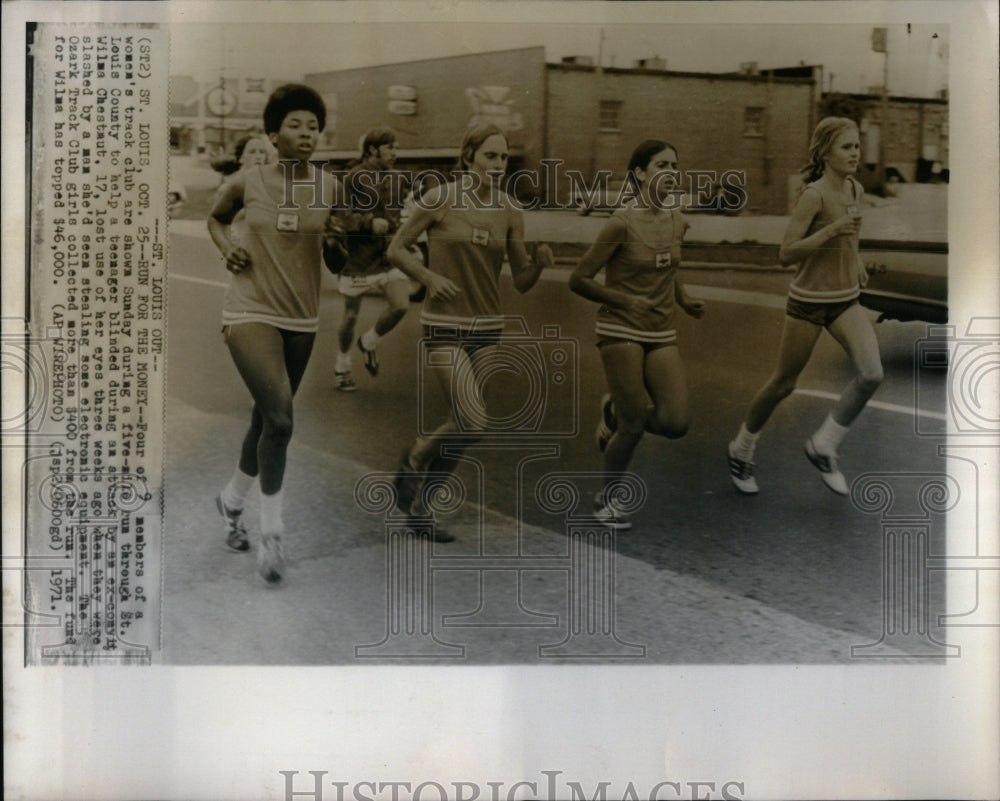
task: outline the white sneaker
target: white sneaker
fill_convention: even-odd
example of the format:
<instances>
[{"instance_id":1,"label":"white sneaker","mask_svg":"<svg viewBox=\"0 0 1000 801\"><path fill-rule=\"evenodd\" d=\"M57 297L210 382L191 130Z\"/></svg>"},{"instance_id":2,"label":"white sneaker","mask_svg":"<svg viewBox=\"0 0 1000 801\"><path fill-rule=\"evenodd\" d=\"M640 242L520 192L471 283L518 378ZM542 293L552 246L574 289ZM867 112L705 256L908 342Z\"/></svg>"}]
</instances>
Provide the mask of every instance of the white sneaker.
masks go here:
<instances>
[{"instance_id":1,"label":"white sneaker","mask_svg":"<svg viewBox=\"0 0 1000 801\"><path fill-rule=\"evenodd\" d=\"M847 496L849 492L849 488L845 478L838 468L836 455L830 456L819 453L816 449L811 436L805 443L804 448L808 459L820 472L824 482L831 490L840 495Z\"/></svg>"},{"instance_id":2,"label":"white sneaker","mask_svg":"<svg viewBox=\"0 0 1000 801\"><path fill-rule=\"evenodd\" d=\"M755 464L751 461L745 461L733 456L733 442L728 445L728 463L731 480L738 491L743 494L754 495L760 491L754 475Z\"/></svg>"},{"instance_id":3,"label":"white sneaker","mask_svg":"<svg viewBox=\"0 0 1000 801\"><path fill-rule=\"evenodd\" d=\"M605 526L609 527L615 530L626 530L631 528L632 524L627 515L616 508L613 503L606 502L600 494L595 500L593 515L594 520Z\"/></svg>"},{"instance_id":4,"label":"white sneaker","mask_svg":"<svg viewBox=\"0 0 1000 801\"><path fill-rule=\"evenodd\" d=\"M357 390L357 385L353 379L350 371L339 372L335 371L335 388L340 391L345 392L353 392Z\"/></svg>"},{"instance_id":5,"label":"white sneaker","mask_svg":"<svg viewBox=\"0 0 1000 801\"><path fill-rule=\"evenodd\" d=\"M225 505L221 493L216 496L217 509L226 525L226 545L231 549L238 552L247 552L250 548L247 531L242 519L242 510L231 510Z\"/></svg>"},{"instance_id":6,"label":"white sneaker","mask_svg":"<svg viewBox=\"0 0 1000 801\"><path fill-rule=\"evenodd\" d=\"M434 517L433 513L424 505L419 493L410 507L409 516L411 522L418 522L422 525L419 530L421 536L427 536L431 541L445 543L455 541L455 536L447 532ZM428 524L430 529L425 528Z\"/></svg>"},{"instance_id":7,"label":"white sneaker","mask_svg":"<svg viewBox=\"0 0 1000 801\"><path fill-rule=\"evenodd\" d=\"M257 569L261 576L269 583L276 583L282 580L285 566L285 559L281 543L280 536L263 534L261 540L257 555Z\"/></svg>"}]
</instances>

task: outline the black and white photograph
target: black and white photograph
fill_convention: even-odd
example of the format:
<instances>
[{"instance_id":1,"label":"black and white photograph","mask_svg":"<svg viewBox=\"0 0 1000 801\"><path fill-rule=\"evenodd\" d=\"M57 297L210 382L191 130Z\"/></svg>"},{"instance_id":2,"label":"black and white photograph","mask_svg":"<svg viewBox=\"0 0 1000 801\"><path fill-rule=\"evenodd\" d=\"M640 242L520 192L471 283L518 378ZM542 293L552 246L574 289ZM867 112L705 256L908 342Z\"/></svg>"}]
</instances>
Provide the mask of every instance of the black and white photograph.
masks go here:
<instances>
[{"instance_id":1,"label":"black and white photograph","mask_svg":"<svg viewBox=\"0 0 1000 801\"><path fill-rule=\"evenodd\" d=\"M743 2L169 3L5 3L3 358L5 756L10 798L673 799L990 797L1000 790L996 677L1000 611L997 454L1000 414L996 4Z\"/></svg>"}]
</instances>

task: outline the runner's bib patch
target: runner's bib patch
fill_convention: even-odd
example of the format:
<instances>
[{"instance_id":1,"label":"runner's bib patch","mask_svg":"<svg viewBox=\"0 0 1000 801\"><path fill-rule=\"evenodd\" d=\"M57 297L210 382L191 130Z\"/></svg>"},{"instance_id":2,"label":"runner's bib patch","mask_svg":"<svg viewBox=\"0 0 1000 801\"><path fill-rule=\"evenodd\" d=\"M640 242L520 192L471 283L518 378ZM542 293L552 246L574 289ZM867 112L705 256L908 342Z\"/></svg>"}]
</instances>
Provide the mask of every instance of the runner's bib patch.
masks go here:
<instances>
[{"instance_id":1,"label":"runner's bib patch","mask_svg":"<svg viewBox=\"0 0 1000 801\"><path fill-rule=\"evenodd\" d=\"M286 212L278 212L276 219L276 230L284 232L296 232L298 229L298 214Z\"/></svg>"},{"instance_id":2,"label":"runner's bib patch","mask_svg":"<svg viewBox=\"0 0 1000 801\"><path fill-rule=\"evenodd\" d=\"M489 244L489 232L487 229L473 228L472 233L472 243L484 247Z\"/></svg>"},{"instance_id":3,"label":"runner's bib patch","mask_svg":"<svg viewBox=\"0 0 1000 801\"><path fill-rule=\"evenodd\" d=\"M671 251L666 251L664 252L660 252L656 254L656 269L666 269L672 266Z\"/></svg>"}]
</instances>

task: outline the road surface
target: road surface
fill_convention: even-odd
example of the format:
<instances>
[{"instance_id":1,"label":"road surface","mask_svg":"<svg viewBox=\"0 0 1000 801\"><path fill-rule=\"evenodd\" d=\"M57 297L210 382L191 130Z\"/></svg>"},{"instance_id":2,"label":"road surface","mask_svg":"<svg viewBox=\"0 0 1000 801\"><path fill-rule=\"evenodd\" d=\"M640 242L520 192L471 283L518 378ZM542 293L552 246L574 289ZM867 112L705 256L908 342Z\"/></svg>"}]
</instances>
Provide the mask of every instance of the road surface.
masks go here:
<instances>
[{"instance_id":1,"label":"road surface","mask_svg":"<svg viewBox=\"0 0 1000 801\"><path fill-rule=\"evenodd\" d=\"M646 436L630 468L644 481L648 494L631 531L617 534L612 562L614 637L605 658L658 663L816 663L852 661L851 648L879 641L883 630L883 544L880 517L827 490L802 453L802 441L817 427L851 374L847 358L825 333L794 394L776 411L758 446L759 497L738 496L729 482L724 453L747 405L774 365L789 274L714 270L683 273L691 294L705 298L709 307L701 321L681 316L678 333L692 400L691 432L677 442ZM289 568L284 584L271 589L254 572L253 556L227 552L212 499L232 473L251 404L221 339L219 315L227 275L210 241L193 226L175 226L170 250L163 660L172 664L352 664L396 656L390 649L356 649L384 640L390 599L384 518L357 505L353 486L370 472L392 471L423 416L434 423L444 408L433 390L419 404L418 312L415 308L379 347L381 373L373 380L355 358L356 394L334 390L333 363L342 302L324 275L320 333L297 399L284 496ZM571 293L558 272L521 297L504 278L505 311L525 318L534 336L546 325L557 326L562 344L578 366L567 384L546 380L541 434L485 444L460 471L468 498L444 523L458 541L433 546L433 641L428 660L464 664L537 662L556 657L587 661L586 654L539 648L564 641L573 623L571 573L549 567L568 564L566 515L545 510L534 494L540 480L551 471L592 472L600 465L592 434L605 385L592 333L595 307ZM849 483L865 473L943 473L948 467L937 453L942 438L914 433L941 430L946 390L941 372L914 371L914 347L926 330L922 324L883 323L876 327L885 369L884 383L841 447L841 462ZM495 409L517 412L533 397L525 381L505 372L486 387ZM895 640L896 653L925 653L923 638ZM358 332L377 315L382 300L364 302ZM944 519L931 518L932 543L943 543ZM481 553L493 554L495 570L476 570ZM246 517L255 537L257 506L252 496ZM943 587L929 588L939 614ZM584 475L578 485L589 494L596 479ZM546 435L569 422L569 436Z\"/></svg>"}]
</instances>

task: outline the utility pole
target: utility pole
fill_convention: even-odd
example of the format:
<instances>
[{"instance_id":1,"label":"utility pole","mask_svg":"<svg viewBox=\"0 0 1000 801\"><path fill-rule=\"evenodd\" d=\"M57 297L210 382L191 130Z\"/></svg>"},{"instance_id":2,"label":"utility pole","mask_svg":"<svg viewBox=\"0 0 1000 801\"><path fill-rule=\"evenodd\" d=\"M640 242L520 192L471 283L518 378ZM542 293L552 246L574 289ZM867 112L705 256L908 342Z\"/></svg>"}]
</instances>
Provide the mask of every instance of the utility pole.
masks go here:
<instances>
[{"instance_id":1,"label":"utility pole","mask_svg":"<svg viewBox=\"0 0 1000 801\"><path fill-rule=\"evenodd\" d=\"M883 53L884 57L881 107L879 131L879 159L877 179L880 191L885 195L886 183L886 143L888 132L888 68L889 56L887 42L887 28L874 28L872 35L872 46L874 51Z\"/></svg>"}]
</instances>

